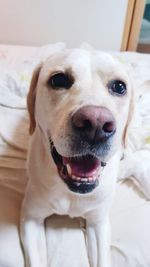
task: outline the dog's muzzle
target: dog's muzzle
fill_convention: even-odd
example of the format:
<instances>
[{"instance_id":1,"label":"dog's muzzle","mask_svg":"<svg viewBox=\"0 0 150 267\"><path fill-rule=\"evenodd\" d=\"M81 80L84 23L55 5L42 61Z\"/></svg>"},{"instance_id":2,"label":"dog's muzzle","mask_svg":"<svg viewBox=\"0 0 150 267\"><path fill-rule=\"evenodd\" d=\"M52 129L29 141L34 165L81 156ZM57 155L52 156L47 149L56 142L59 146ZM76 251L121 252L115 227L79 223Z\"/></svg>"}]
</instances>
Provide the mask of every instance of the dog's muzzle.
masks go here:
<instances>
[{"instance_id":1,"label":"dog's muzzle","mask_svg":"<svg viewBox=\"0 0 150 267\"><path fill-rule=\"evenodd\" d=\"M59 154L51 139L50 141L51 149L51 153L54 161L57 166L59 174L64 181L68 186L70 190L79 193L88 193L95 189L99 182L99 178L101 173L101 167L105 165L102 158L104 158L110 149L110 139L114 134L116 130L116 126L114 118L112 114L108 109L104 107L92 106L84 106L74 113L71 118L71 127L75 142L73 142L71 150L73 155L79 155L77 156L69 157L65 157Z\"/></svg>"},{"instance_id":2,"label":"dog's muzzle","mask_svg":"<svg viewBox=\"0 0 150 267\"><path fill-rule=\"evenodd\" d=\"M110 149L110 139L114 134L116 130L116 126L114 118L110 111L106 107L90 106L84 106L74 113L71 118L71 126L73 135L75 140L72 145L71 151L74 156L70 157L65 157L59 154L54 145L53 141L50 139L51 154L56 165L60 176L67 185L71 191L78 193L88 193L95 189L99 183L99 178L101 173L101 169L105 164L104 159Z\"/></svg>"}]
</instances>

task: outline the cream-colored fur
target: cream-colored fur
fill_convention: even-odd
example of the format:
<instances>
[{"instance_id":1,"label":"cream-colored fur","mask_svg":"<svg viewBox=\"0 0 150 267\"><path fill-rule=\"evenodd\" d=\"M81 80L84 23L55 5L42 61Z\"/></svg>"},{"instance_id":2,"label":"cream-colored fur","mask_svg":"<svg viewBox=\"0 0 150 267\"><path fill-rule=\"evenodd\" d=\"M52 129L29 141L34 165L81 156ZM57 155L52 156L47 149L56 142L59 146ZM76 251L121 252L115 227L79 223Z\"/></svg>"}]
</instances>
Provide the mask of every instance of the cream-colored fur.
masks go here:
<instances>
[{"instance_id":1,"label":"cream-colored fur","mask_svg":"<svg viewBox=\"0 0 150 267\"><path fill-rule=\"evenodd\" d=\"M25 262L25 267L47 267L47 254L44 227L44 219L54 213L59 214L67 214L71 217L76 217L80 216L86 219L87 246L89 259L91 267L111 267L109 251L110 239L109 211L114 193L119 167L120 158L122 157L122 150L125 143L127 128L131 115L130 113L132 102L132 85L125 67L113 57L106 53L81 49L76 49L70 50L65 49L53 55L37 68L33 76L28 97L28 106L30 117L30 127L31 139L28 157L28 169L29 179L22 207L21 220L21 237L24 250ZM110 110L114 117L116 122L116 132L113 139L111 148L103 159L108 162L106 166L100 173L99 184L91 193L80 194L70 191L66 184L60 178L50 152L49 137L52 139L58 152L62 155L69 157L72 156L71 144L73 136L69 125L70 114L74 113L82 107L87 105L102 106ZM53 73L68 70L73 74L74 82L71 89L57 91L47 87L47 80ZM110 81L116 79L121 80L125 82L127 87L127 94L123 96L116 96L109 93L107 85Z\"/></svg>"}]
</instances>

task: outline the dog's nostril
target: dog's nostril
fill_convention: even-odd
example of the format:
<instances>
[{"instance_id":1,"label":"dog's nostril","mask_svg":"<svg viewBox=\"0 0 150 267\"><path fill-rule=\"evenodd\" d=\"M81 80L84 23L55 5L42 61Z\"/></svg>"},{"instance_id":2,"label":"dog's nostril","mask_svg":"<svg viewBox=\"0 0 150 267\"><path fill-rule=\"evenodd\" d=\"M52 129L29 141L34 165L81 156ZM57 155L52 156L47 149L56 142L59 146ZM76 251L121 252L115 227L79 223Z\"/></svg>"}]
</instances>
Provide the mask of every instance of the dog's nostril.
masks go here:
<instances>
[{"instance_id":1,"label":"dog's nostril","mask_svg":"<svg viewBox=\"0 0 150 267\"><path fill-rule=\"evenodd\" d=\"M82 128L84 130L90 130L92 128L92 124L90 120L84 120Z\"/></svg>"},{"instance_id":2,"label":"dog's nostril","mask_svg":"<svg viewBox=\"0 0 150 267\"><path fill-rule=\"evenodd\" d=\"M102 128L105 133L112 133L115 129L115 127L114 122L106 122L103 126L103 128Z\"/></svg>"},{"instance_id":3,"label":"dog's nostril","mask_svg":"<svg viewBox=\"0 0 150 267\"><path fill-rule=\"evenodd\" d=\"M74 116L73 117L72 121L75 128L82 131L90 130L92 127L92 123L90 119L86 118L87 117L83 114L78 113Z\"/></svg>"}]
</instances>

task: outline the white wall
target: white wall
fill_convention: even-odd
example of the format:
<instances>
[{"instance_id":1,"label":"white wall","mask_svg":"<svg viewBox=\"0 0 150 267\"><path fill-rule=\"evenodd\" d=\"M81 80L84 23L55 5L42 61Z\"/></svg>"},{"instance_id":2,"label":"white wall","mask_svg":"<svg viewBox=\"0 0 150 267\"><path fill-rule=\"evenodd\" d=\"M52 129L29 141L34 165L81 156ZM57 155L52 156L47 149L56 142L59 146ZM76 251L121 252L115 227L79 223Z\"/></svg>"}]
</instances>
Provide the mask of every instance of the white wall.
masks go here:
<instances>
[{"instance_id":1,"label":"white wall","mask_svg":"<svg viewBox=\"0 0 150 267\"><path fill-rule=\"evenodd\" d=\"M0 43L10 44L33 45L39 45L51 42L64 41L71 47L79 45L83 42L88 42L97 48L101 49L120 50L126 11L128 0L0 0Z\"/></svg>"}]
</instances>

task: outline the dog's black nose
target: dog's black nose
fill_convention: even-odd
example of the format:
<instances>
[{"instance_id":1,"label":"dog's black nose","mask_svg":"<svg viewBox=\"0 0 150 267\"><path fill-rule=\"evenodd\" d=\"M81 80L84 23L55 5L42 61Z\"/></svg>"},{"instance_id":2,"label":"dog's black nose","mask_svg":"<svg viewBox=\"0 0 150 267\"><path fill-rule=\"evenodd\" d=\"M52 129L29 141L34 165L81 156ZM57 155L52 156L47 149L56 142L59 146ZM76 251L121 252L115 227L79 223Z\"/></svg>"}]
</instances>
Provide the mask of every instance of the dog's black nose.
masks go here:
<instances>
[{"instance_id":1,"label":"dog's black nose","mask_svg":"<svg viewBox=\"0 0 150 267\"><path fill-rule=\"evenodd\" d=\"M81 108L73 115L72 120L73 129L79 134L82 139L87 141L90 143L104 142L106 141L115 133L116 129L116 125L115 120L112 114L107 108L103 107L94 106L90 105L92 106L85 106Z\"/></svg>"}]
</instances>

